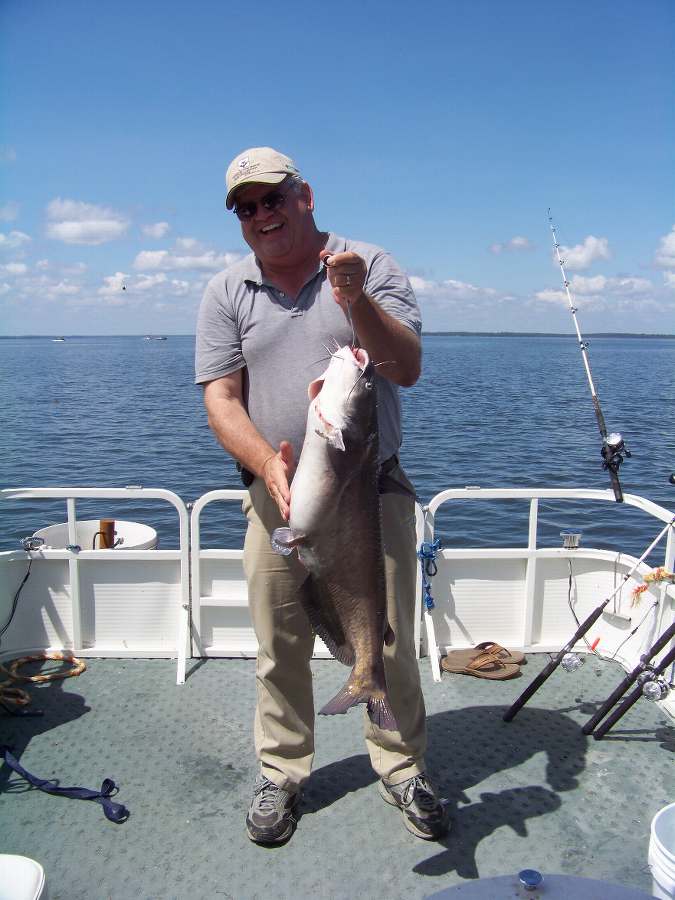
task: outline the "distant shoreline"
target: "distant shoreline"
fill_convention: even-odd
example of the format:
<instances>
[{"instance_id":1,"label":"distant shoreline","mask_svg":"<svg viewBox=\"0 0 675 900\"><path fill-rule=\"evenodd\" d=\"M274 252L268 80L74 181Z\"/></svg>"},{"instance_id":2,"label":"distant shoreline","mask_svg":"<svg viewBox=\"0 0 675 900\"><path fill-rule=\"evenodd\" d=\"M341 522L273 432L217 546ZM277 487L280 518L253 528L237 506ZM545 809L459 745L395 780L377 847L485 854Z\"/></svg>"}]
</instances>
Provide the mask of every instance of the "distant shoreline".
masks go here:
<instances>
[{"instance_id":1,"label":"distant shoreline","mask_svg":"<svg viewBox=\"0 0 675 900\"><path fill-rule=\"evenodd\" d=\"M575 333L563 332L535 332L513 331L422 331L423 336L492 337L529 337L533 338L544 337L555 337L577 339ZM675 339L675 334L659 333L596 332L589 332L584 335L585 338L617 338L640 339ZM82 334L80 335L57 335L66 339L83 338L144 338L144 334L118 334L114 335L96 334ZM9 340L33 338L53 339L58 336L53 334L26 334L22 335L0 335L0 340ZM181 334L166 334L167 338L185 337L194 338L194 334L179 333Z\"/></svg>"}]
</instances>

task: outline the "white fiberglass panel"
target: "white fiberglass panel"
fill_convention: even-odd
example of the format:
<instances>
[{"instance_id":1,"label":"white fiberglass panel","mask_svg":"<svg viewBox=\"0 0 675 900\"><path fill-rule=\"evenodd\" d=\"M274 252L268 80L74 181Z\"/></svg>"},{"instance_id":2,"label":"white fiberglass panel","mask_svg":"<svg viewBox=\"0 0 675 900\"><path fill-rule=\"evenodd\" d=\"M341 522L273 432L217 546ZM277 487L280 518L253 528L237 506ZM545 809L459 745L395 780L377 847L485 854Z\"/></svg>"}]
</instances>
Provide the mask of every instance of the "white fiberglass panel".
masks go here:
<instances>
[{"instance_id":1,"label":"white fiberglass panel","mask_svg":"<svg viewBox=\"0 0 675 900\"><path fill-rule=\"evenodd\" d=\"M200 563L200 592L203 604L209 604L209 598L213 598L216 602L221 601L223 605L233 605L248 606L248 593L243 568L242 558L212 559L201 558Z\"/></svg>"},{"instance_id":2,"label":"white fiberglass panel","mask_svg":"<svg viewBox=\"0 0 675 900\"><path fill-rule=\"evenodd\" d=\"M467 647L488 640L507 646L516 647L522 643L525 602L526 559L442 559L438 558L438 574L431 579L431 591L435 602L434 619L437 643L441 647Z\"/></svg>"},{"instance_id":3,"label":"white fiberglass panel","mask_svg":"<svg viewBox=\"0 0 675 900\"><path fill-rule=\"evenodd\" d=\"M12 623L2 639L2 652L27 649L61 648L67 649L72 647L72 607L69 580L68 561L34 558L30 570L30 574L20 593L15 614ZM0 558L0 625L8 621L13 599L28 569L28 558Z\"/></svg>"},{"instance_id":4,"label":"white fiberglass panel","mask_svg":"<svg viewBox=\"0 0 675 900\"><path fill-rule=\"evenodd\" d=\"M535 589L535 612L533 624L533 643L548 646L564 646L578 629L577 619L581 623L605 600L620 588L605 608L605 613L597 619L586 634L587 641L603 655L612 656L625 640L617 659L636 661L644 645L653 641L657 622L655 609L653 617L648 616L635 636L629 637L631 631L653 605L658 596L658 591L649 591L643 595L638 606L631 606L632 590L643 581L632 577L624 583L624 576L636 560L626 556L608 558L574 555L568 558L538 559ZM583 639L579 645L581 649L589 649Z\"/></svg>"},{"instance_id":5,"label":"white fiberglass panel","mask_svg":"<svg viewBox=\"0 0 675 900\"><path fill-rule=\"evenodd\" d=\"M159 562L126 560L123 565L103 560L80 562L80 585L83 643L85 647L127 650L170 650L176 648L178 615L180 600L180 564L176 559Z\"/></svg>"}]
</instances>

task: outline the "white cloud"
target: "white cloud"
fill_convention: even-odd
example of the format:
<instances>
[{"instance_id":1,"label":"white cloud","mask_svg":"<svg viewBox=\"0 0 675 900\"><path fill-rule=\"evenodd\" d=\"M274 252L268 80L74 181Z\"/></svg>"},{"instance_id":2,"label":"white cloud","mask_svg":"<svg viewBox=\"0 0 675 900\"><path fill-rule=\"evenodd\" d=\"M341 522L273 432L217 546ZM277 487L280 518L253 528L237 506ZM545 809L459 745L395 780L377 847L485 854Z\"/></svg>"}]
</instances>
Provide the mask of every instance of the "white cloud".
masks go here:
<instances>
[{"instance_id":1,"label":"white cloud","mask_svg":"<svg viewBox=\"0 0 675 900\"><path fill-rule=\"evenodd\" d=\"M194 238L186 237L178 237L175 242L175 248L181 251L190 252L196 254L206 252L208 248L204 246L201 242Z\"/></svg>"},{"instance_id":2,"label":"white cloud","mask_svg":"<svg viewBox=\"0 0 675 900\"><path fill-rule=\"evenodd\" d=\"M429 281L417 276L410 276L410 281L414 291L422 297L431 298L442 301L455 301L478 300L482 298L495 298L498 292L490 288L484 288L460 281L451 279L440 282Z\"/></svg>"},{"instance_id":3,"label":"white cloud","mask_svg":"<svg viewBox=\"0 0 675 900\"><path fill-rule=\"evenodd\" d=\"M182 296L190 292L191 286L189 282L182 280L172 279L171 284L172 292L178 296Z\"/></svg>"},{"instance_id":4,"label":"white cloud","mask_svg":"<svg viewBox=\"0 0 675 900\"><path fill-rule=\"evenodd\" d=\"M673 226L671 232L660 239L660 244L656 254L655 260L657 265L664 268L675 268L675 226Z\"/></svg>"},{"instance_id":5,"label":"white cloud","mask_svg":"<svg viewBox=\"0 0 675 900\"><path fill-rule=\"evenodd\" d=\"M231 253L218 254L214 251L204 251L196 255L194 254L188 255L165 250L157 251L141 251L134 260L133 267L137 270L159 270L163 271L182 270L201 270L218 271L227 267L241 258L241 254ZM181 244L178 249L188 249L184 243L193 239L181 239Z\"/></svg>"},{"instance_id":6,"label":"white cloud","mask_svg":"<svg viewBox=\"0 0 675 900\"><path fill-rule=\"evenodd\" d=\"M535 299L550 303L556 303L567 304L567 296L564 290L557 290L545 289L535 293Z\"/></svg>"},{"instance_id":7,"label":"white cloud","mask_svg":"<svg viewBox=\"0 0 675 900\"><path fill-rule=\"evenodd\" d=\"M120 213L109 208L72 200L57 198L49 203L47 210L47 236L65 243L74 244L99 245L123 236L129 227L129 220Z\"/></svg>"},{"instance_id":8,"label":"white cloud","mask_svg":"<svg viewBox=\"0 0 675 900\"><path fill-rule=\"evenodd\" d=\"M0 163L5 162L11 163L15 161L17 157L16 151L13 147L6 145L0 145Z\"/></svg>"},{"instance_id":9,"label":"white cloud","mask_svg":"<svg viewBox=\"0 0 675 900\"><path fill-rule=\"evenodd\" d=\"M582 270L588 268L591 264L597 260L610 258L610 253L607 238L597 238L592 235L588 235L584 240L583 244L579 244L572 247L560 246L560 254L564 261L565 267L569 270ZM557 265L557 257L554 255L554 259Z\"/></svg>"},{"instance_id":10,"label":"white cloud","mask_svg":"<svg viewBox=\"0 0 675 900\"><path fill-rule=\"evenodd\" d=\"M609 277L600 275L591 277L576 275L570 279L569 288L574 305L599 309L609 305L614 308L618 305L627 305L633 303L638 307L656 294L655 286L650 280L631 276ZM569 304L565 290L545 289L534 293L536 300L564 305Z\"/></svg>"},{"instance_id":11,"label":"white cloud","mask_svg":"<svg viewBox=\"0 0 675 900\"><path fill-rule=\"evenodd\" d=\"M0 249L14 249L22 246L31 241L31 237L28 235L20 231L13 230L8 234L0 233Z\"/></svg>"},{"instance_id":12,"label":"white cloud","mask_svg":"<svg viewBox=\"0 0 675 900\"><path fill-rule=\"evenodd\" d=\"M170 228L169 223L163 221L141 227L142 233L146 236L155 239L161 239L169 232Z\"/></svg>"},{"instance_id":13,"label":"white cloud","mask_svg":"<svg viewBox=\"0 0 675 900\"><path fill-rule=\"evenodd\" d=\"M62 280L61 282L51 286L48 290L48 294L53 297L72 296L81 292L81 287Z\"/></svg>"},{"instance_id":14,"label":"white cloud","mask_svg":"<svg viewBox=\"0 0 675 900\"><path fill-rule=\"evenodd\" d=\"M666 287L671 288L675 288L675 272L664 272L664 283Z\"/></svg>"},{"instance_id":15,"label":"white cloud","mask_svg":"<svg viewBox=\"0 0 675 900\"><path fill-rule=\"evenodd\" d=\"M137 281L133 285L134 290L149 290L160 284L163 284L167 282L167 276L163 273L159 273L155 275L140 274Z\"/></svg>"},{"instance_id":16,"label":"white cloud","mask_svg":"<svg viewBox=\"0 0 675 900\"><path fill-rule=\"evenodd\" d=\"M23 263L12 262L2 266L0 266L0 272L3 272L8 275L21 275L25 274L28 270L27 265Z\"/></svg>"},{"instance_id":17,"label":"white cloud","mask_svg":"<svg viewBox=\"0 0 675 900\"><path fill-rule=\"evenodd\" d=\"M39 260L36 264L36 268L40 270L44 270L48 269L50 265L49 260L45 259L41 259L43 260Z\"/></svg>"},{"instance_id":18,"label":"white cloud","mask_svg":"<svg viewBox=\"0 0 675 900\"><path fill-rule=\"evenodd\" d=\"M19 211L19 206L15 201L11 201L0 207L0 221L6 221L8 222L13 221L18 217Z\"/></svg>"},{"instance_id":19,"label":"white cloud","mask_svg":"<svg viewBox=\"0 0 675 900\"><path fill-rule=\"evenodd\" d=\"M104 277L104 286L98 289L98 294L103 296L118 297L125 291L127 278L128 276L124 273L118 272L113 275Z\"/></svg>"},{"instance_id":20,"label":"white cloud","mask_svg":"<svg viewBox=\"0 0 675 900\"><path fill-rule=\"evenodd\" d=\"M489 249L493 254L497 255L503 252L529 250L533 248L532 244L526 237L520 236L516 236L505 242L499 242L491 244Z\"/></svg>"},{"instance_id":21,"label":"white cloud","mask_svg":"<svg viewBox=\"0 0 675 900\"><path fill-rule=\"evenodd\" d=\"M4 283L0 283L0 295L4 295L5 294L11 290L11 286L7 283L6 282Z\"/></svg>"}]
</instances>

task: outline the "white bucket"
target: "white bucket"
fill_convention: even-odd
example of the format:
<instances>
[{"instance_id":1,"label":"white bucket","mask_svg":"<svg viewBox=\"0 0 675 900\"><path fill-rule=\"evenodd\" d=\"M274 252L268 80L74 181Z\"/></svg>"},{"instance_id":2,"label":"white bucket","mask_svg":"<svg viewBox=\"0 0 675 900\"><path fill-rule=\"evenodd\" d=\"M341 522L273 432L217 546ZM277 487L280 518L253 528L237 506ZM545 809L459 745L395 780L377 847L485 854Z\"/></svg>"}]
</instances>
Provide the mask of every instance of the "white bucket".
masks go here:
<instances>
[{"instance_id":1,"label":"white bucket","mask_svg":"<svg viewBox=\"0 0 675 900\"><path fill-rule=\"evenodd\" d=\"M675 896L675 803L671 803L660 810L654 817L651 824L651 832L648 859L653 878L652 890L653 896L661 900L673 900Z\"/></svg>"},{"instance_id":2,"label":"white bucket","mask_svg":"<svg viewBox=\"0 0 675 900\"><path fill-rule=\"evenodd\" d=\"M158 538L156 530L144 524L116 519L114 527L116 541L122 538L119 549L157 549L158 543ZM67 523L60 523L40 529L32 536L44 538L45 542L44 549L64 549L69 544ZM76 543L84 550L92 550L94 539L100 528L100 520L78 520L76 526ZM99 541L95 549L99 549Z\"/></svg>"}]
</instances>

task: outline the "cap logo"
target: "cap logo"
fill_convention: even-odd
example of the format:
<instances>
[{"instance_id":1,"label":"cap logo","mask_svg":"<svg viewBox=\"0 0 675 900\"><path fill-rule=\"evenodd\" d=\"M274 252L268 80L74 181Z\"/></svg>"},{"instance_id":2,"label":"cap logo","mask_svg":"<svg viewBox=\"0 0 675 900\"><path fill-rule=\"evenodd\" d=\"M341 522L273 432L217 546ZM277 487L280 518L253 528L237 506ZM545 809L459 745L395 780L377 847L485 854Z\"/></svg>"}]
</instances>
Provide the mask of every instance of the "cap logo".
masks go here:
<instances>
[{"instance_id":1,"label":"cap logo","mask_svg":"<svg viewBox=\"0 0 675 900\"><path fill-rule=\"evenodd\" d=\"M241 170L242 169L246 168L249 164L249 157L245 157L239 161L238 166Z\"/></svg>"}]
</instances>

